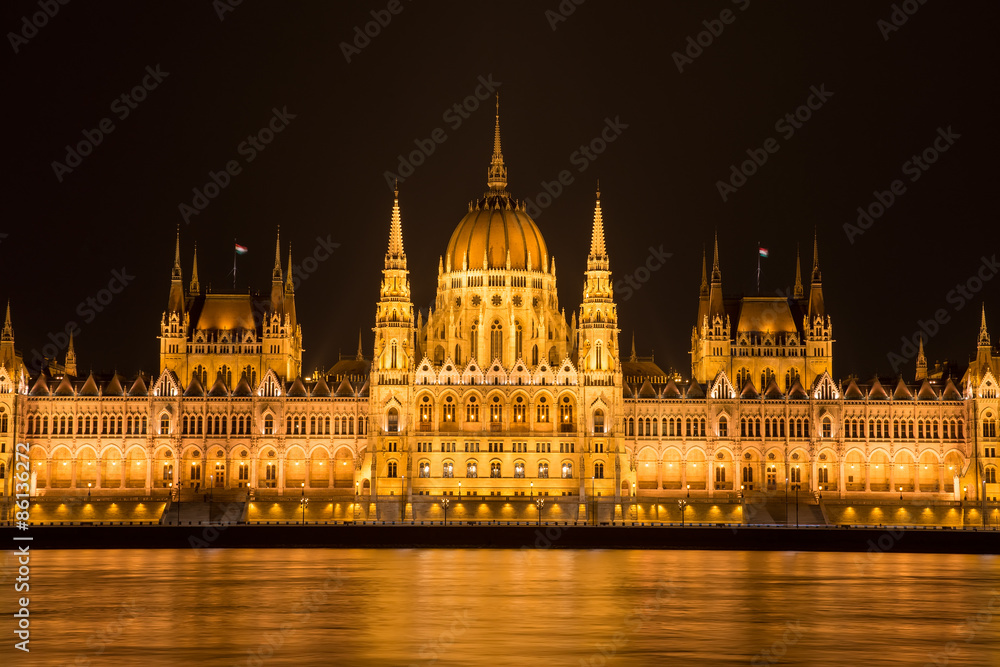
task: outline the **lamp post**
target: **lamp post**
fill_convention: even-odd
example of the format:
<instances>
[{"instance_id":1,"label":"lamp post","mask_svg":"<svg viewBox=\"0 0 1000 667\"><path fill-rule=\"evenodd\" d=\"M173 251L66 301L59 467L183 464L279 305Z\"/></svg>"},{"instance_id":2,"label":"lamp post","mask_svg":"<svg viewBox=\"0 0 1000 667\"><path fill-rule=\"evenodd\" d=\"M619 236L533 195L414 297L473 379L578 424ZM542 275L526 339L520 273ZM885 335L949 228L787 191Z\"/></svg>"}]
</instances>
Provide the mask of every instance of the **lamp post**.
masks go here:
<instances>
[{"instance_id":1,"label":"lamp post","mask_svg":"<svg viewBox=\"0 0 1000 667\"><path fill-rule=\"evenodd\" d=\"M359 483L356 479L355 484L355 489L354 512L354 521L358 521L359 510L358 506L359 500Z\"/></svg>"},{"instance_id":2,"label":"lamp post","mask_svg":"<svg viewBox=\"0 0 1000 667\"><path fill-rule=\"evenodd\" d=\"M786 516L786 528L789 524L787 508L788 510L788 495L787 490L788 492L788 478L786 475L785 486L785 494Z\"/></svg>"},{"instance_id":3,"label":"lamp post","mask_svg":"<svg viewBox=\"0 0 1000 667\"><path fill-rule=\"evenodd\" d=\"M301 485L302 491L302 495L300 501L302 512L302 517L301 522L304 526L304 519L305 509L308 502L304 495L304 481Z\"/></svg>"},{"instance_id":4,"label":"lamp post","mask_svg":"<svg viewBox=\"0 0 1000 667\"><path fill-rule=\"evenodd\" d=\"M214 474L210 475L209 496L209 506L208 510L209 518L209 523L211 523L212 519L213 494L214 484Z\"/></svg>"},{"instance_id":5,"label":"lamp post","mask_svg":"<svg viewBox=\"0 0 1000 667\"><path fill-rule=\"evenodd\" d=\"M685 524L685 510L688 503L683 499L678 500L678 505L682 513L682 528Z\"/></svg>"},{"instance_id":6,"label":"lamp post","mask_svg":"<svg viewBox=\"0 0 1000 667\"><path fill-rule=\"evenodd\" d=\"M899 488L899 494L900 494L899 498L902 502L903 498L903 488L901 485Z\"/></svg>"},{"instance_id":7,"label":"lamp post","mask_svg":"<svg viewBox=\"0 0 1000 667\"><path fill-rule=\"evenodd\" d=\"M91 496L91 489L92 483L88 482L88 501L90 500Z\"/></svg>"},{"instance_id":8,"label":"lamp post","mask_svg":"<svg viewBox=\"0 0 1000 667\"><path fill-rule=\"evenodd\" d=\"M544 504L544 498L539 498L534 501L538 511L538 516L537 525L541 526L540 525L540 520L542 508Z\"/></svg>"},{"instance_id":9,"label":"lamp post","mask_svg":"<svg viewBox=\"0 0 1000 667\"><path fill-rule=\"evenodd\" d=\"M637 503L636 486L635 482L632 483L633 511L633 521L637 519Z\"/></svg>"},{"instance_id":10,"label":"lamp post","mask_svg":"<svg viewBox=\"0 0 1000 667\"><path fill-rule=\"evenodd\" d=\"M690 484L687 484L686 489L687 487L687 498L690 498Z\"/></svg>"},{"instance_id":11,"label":"lamp post","mask_svg":"<svg viewBox=\"0 0 1000 667\"><path fill-rule=\"evenodd\" d=\"M447 513L448 507L450 503L449 499L447 497L443 497L441 501L444 511L444 525L447 525Z\"/></svg>"},{"instance_id":12,"label":"lamp post","mask_svg":"<svg viewBox=\"0 0 1000 667\"><path fill-rule=\"evenodd\" d=\"M796 520L796 528L799 528L799 513L798 496L798 492L800 484L795 484L795 498Z\"/></svg>"},{"instance_id":13,"label":"lamp post","mask_svg":"<svg viewBox=\"0 0 1000 667\"><path fill-rule=\"evenodd\" d=\"M595 527L597 524L597 515L598 509L595 490L596 486L596 474L592 478L592 500L594 504L594 513L593 522Z\"/></svg>"}]
</instances>

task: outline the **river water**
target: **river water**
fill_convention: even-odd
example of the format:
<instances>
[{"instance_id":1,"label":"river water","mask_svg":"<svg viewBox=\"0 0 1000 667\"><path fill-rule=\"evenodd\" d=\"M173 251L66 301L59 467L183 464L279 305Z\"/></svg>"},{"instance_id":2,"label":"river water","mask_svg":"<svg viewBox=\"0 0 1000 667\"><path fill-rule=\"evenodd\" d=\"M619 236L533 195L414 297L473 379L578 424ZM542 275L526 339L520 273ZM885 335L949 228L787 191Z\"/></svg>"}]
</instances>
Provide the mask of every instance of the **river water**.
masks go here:
<instances>
[{"instance_id":1,"label":"river water","mask_svg":"<svg viewBox=\"0 0 1000 667\"><path fill-rule=\"evenodd\" d=\"M6 629L0 665L464 665L652 665L1000 665L1000 557L953 555L581 550L459 550L191 549L169 550L34 551L31 562L31 655L16 652ZM13 602L10 564L4 571L2 608L8 629Z\"/></svg>"}]
</instances>

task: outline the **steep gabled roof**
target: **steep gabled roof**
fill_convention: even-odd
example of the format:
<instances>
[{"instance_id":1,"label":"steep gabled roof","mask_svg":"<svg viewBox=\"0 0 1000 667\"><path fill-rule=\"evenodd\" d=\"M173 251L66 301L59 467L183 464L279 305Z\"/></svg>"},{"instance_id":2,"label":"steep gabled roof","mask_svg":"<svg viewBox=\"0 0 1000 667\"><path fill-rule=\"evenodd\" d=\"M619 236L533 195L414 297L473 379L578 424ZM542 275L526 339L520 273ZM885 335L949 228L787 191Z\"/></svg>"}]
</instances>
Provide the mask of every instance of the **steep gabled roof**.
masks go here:
<instances>
[{"instance_id":1,"label":"steep gabled roof","mask_svg":"<svg viewBox=\"0 0 1000 667\"><path fill-rule=\"evenodd\" d=\"M145 382L143 376L139 374L128 392L129 396L136 397L143 397L148 396L148 390Z\"/></svg>"},{"instance_id":2,"label":"steep gabled roof","mask_svg":"<svg viewBox=\"0 0 1000 667\"><path fill-rule=\"evenodd\" d=\"M931 385L928 379L925 378L923 381L917 394L917 400L937 400L938 396Z\"/></svg>"},{"instance_id":3,"label":"steep gabled roof","mask_svg":"<svg viewBox=\"0 0 1000 667\"><path fill-rule=\"evenodd\" d=\"M634 393L630 384L624 382L623 387L623 398L629 399L634 397Z\"/></svg>"},{"instance_id":4,"label":"steep gabled roof","mask_svg":"<svg viewBox=\"0 0 1000 667\"><path fill-rule=\"evenodd\" d=\"M124 396L125 393L118 374L114 373L110 381L105 386L103 390L103 395L108 396Z\"/></svg>"},{"instance_id":5,"label":"steep gabled roof","mask_svg":"<svg viewBox=\"0 0 1000 667\"><path fill-rule=\"evenodd\" d=\"M312 396L317 397L330 397L331 392L324 376L320 375L313 387L312 392Z\"/></svg>"},{"instance_id":6,"label":"steep gabled roof","mask_svg":"<svg viewBox=\"0 0 1000 667\"><path fill-rule=\"evenodd\" d=\"M201 397L205 396L205 390L197 375L198 374L193 374L192 379L187 388L184 392L183 396L188 397Z\"/></svg>"},{"instance_id":7,"label":"steep gabled roof","mask_svg":"<svg viewBox=\"0 0 1000 667\"><path fill-rule=\"evenodd\" d=\"M68 375L64 375L56 389L51 393L55 396L75 396L75 391L70 381Z\"/></svg>"},{"instance_id":8,"label":"steep gabled roof","mask_svg":"<svg viewBox=\"0 0 1000 667\"><path fill-rule=\"evenodd\" d=\"M875 377L870 387L868 396L869 400L886 400L890 397L885 390L877 377Z\"/></svg>"},{"instance_id":9,"label":"steep gabled roof","mask_svg":"<svg viewBox=\"0 0 1000 667\"><path fill-rule=\"evenodd\" d=\"M912 400L913 397L912 393L901 377L897 383L893 395L893 400Z\"/></svg>"},{"instance_id":10,"label":"steep gabled roof","mask_svg":"<svg viewBox=\"0 0 1000 667\"><path fill-rule=\"evenodd\" d=\"M650 398L656 398L657 394L648 379L646 379L640 388L639 393L639 398L647 399Z\"/></svg>"},{"instance_id":11,"label":"steep gabled roof","mask_svg":"<svg viewBox=\"0 0 1000 667\"><path fill-rule=\"evenodd\" d=\"M97 384L92 372L91 372L81 389L79 391L77 395L95 397L100 395L100 393Z\"/></svg>"},{"instance_id":12,"label":"steep gabled roof","mask_svg":"<svg viewBox=\"0 0 1000 667\"><path fill-rule=\"evenodd\" d=\"M308 397L308 393L300 377L297 377L291 384L287 391L286 395L290 397Z\"/></svg>"},{"instance_id":13,"label":"steep gabled roof","mask_svg":"<svg viewBox=\"0 0 1000 667\"><path fill-rule=\"evenodd\" d=\"M779 400L785 398L774 377L771 377L768 386L764 393L765 400ZM797 379L794 384L790 389L789 394L790 399L800 400L808 398L807 394Z\"/></svg>"},{"instance_id":14,"label":"steep gabled roof","mask_svg":"<svg viewBox=\"0 0 1000 667\"><path fill-rule=\"evenodd\" d=\"M962 396L961 393L950 378L949 378L941 396L945 400L962 400Z\"/></svg>"},{"instance_id":15,"label":"steep gabled roof","mask_svg":"<svg viewBox=\"0 0 1000 667\"><path fill-rule=\"evenodd\" d=\"M673 379L670 379L667 383L663 391L663 398L670 399L679 399L682 395L679 389Z\"/></svg>"},{"instance_id":16,"label":"steep gabled roof","mask_svg":"<svg viewBox=\"0 0 1000 667\"><path fill-rule=\"evenodd\" d=\"M358 397L369 397L369 383L366 379L358 393Z\"/></svg>"},{"instance_id":17,"label":"steep gabled roof","mask_svg":"<svg viewBox=\"0 0 1000 667\"><path fill-rule=\"evenodd\" d=\"M689 385L687 389L687 398L705 398L705 392L703 387L699 383L692 381Z\"/></svg>"},{"instance_id":18,"label":"steep gabled roof","mask_svg":"<svg viewBox=\"0 0 1000 667\"><path fill-rule=\"evenodd\" d=\"M749 400L750 399L759 399L759 394L752 380L748 378L742 389L740 395L741 399Z\"/></svg>"},{"instance_id":19,"label":"steep gabled roof","mask_svg":"<svg viewBox=\"0 0 1000 667\"><path fill-rule=\"evenodd\" d=\"M334 396L339 397L352 397L356 394L352 386L345 377L344 379L338 386L334 393Z\"/></svg>"},{"instance_id":20,"label":"steep gabled roof","mask_svg":"<svg viewBox=\"0 0 1000 667\"><path fill-rule=\"evenodd\" d=\"M230 393L221 373L218 373L216 381L208 392L208 396L213 397L228 397Z\"/></svg>"},{"instance_id":21,"label":"steep gabled roof","mask_svg":"<svg viewBox=\"0 0 1000 667\"><path fill-rule=\"evenodd\" d=\"M249 382L246 373L243 373L239 381L232 394L235 397L250 397L253 395L253 391L249 384Z\"/></svg>"},{"instance_id":22,"label":"steep gabled roof","mask_svg":"<svg viewBox=\"0 0 1000 667\"><path fill-rule=\"evenodd\" d=\"M29 392L29 395L34 396L48 396L50 393L46 376L44 372L40 373Z\"/></svg>"},{"instance_id":23,"label":"steep gabled roof","mask_svg":"<svg viewBox=\"0 0 1000 667\"><path fill-rule=\"evenodd\" d=\"M864 395L853 378L850 382L844 393L845 400L864 400Z\"/></svg>"}]
</instances>

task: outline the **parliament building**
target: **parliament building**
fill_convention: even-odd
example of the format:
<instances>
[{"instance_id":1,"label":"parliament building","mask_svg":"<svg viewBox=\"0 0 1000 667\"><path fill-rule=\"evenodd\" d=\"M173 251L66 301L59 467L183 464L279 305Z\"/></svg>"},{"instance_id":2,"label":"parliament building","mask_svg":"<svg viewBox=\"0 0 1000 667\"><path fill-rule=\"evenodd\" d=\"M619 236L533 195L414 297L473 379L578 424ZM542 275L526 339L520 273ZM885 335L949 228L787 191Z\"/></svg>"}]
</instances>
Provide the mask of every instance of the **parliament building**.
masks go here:
<instances>
[{"instance_id":1,"label":"parliament building","mask_svg":"<svg viewBox=\"0 0 1000 667\"><path fill-rule=\"evenodd\" d=\"M824 297L817 243L805 284L798 266L791 296L731 296L725 295L717 239L710 267L705 258L696 304L692 288L691 372L686 379L623 347L598 190L583 290L569 317L559 302L555 259L537 225L508 191L498 115L486 188L458 222L438 264L436 300L425 316L413 306L404 242L405 230L398 190L393 201L372 339L359 341L358 354L310 375L302 366L303 332L297 318L290 252L283 267L278 239L270 291L261 294L213 292L199 282L196 254L185 283L179 233L159 338L159 373L135 376L79 374L72 339L64 363L30 371L17 348L9 305L0 338L0 471L4 496L14 493L15 443L28 443L31 496L80 495L112 499L215 491L264 498L339 498L368 517L436 518L444 505L475 500L488 518L534 516L536 499L545 499L546 518L585 520L598 505L613 519L645 499L726 499L793 490L807 497L957 501L999 497L996 454L1000 360L991 344L984 311L974 359L966 368L928 367L922 345L913 377L836 380L832 374L834 333Z\"/></svg>"}]
</instances>

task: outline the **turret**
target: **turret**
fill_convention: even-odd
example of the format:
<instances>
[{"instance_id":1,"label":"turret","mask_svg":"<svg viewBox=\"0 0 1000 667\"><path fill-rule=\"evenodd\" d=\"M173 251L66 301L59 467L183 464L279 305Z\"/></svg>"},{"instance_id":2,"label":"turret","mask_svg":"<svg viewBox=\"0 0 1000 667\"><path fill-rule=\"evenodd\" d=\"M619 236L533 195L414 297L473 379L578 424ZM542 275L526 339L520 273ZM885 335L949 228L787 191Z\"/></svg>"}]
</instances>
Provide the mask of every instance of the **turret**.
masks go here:
<instances>
[{"instance_id":1,"label":"turret","mask_svg":"<svg viewBox=\"0 0 1000 667\"><path fill-rule=\"evenodd\" d=\"M178 226L175 245L175 257L171 275L171 282L168 300L167 313L176 313L180 316L183 316L185 302L182 275L180 252L179 227Z\"/></svg>"},{"instance_id":2,"label":"turret","mask_svg":"<svg viewBox=\"0 0 1000 667\"><path fill-rule=\"evenodd\" d=\"M587 260L587 267L577 335L578 368L588 374L612 372L619 371L617 315L609 258L606 248L599 184L598 185L591 237L591 248Z\"/></svg>"},{"instance_id":3,"label":"turret","mask_svg":"<svg viewBox=\"0 0 1000 667\"><path fill-rule=\"evenodd\" d=\"M804 297L804 291L801 279L801 265L799 248L797 244L796 253L796 261L795 282L793 290L793 298L800 299Z\"/></svg>"},{"instance_id":4,"label":"turret","mask_svg":"<svg viewBox=\"0 0 1000 667\"><path fill-rule=\"evenodd\" d=\"M69 338L68 348L66 353L64 366L66 375L71 376L77 376L77 361L74 344L74 338L71 330Z\"/></svg>"},{"instance_id":5,"label":"turret","mask_svg":"<svg viewBox=\"0 0 1000 667\"><path fill-rule=\"evenodd\" d=\"M927 377L927 360L925 356L923 342L923 337L921 336L919 340L919 347L916 362L916 366L915 381L919 382Z\"/></svg>"},{"instance_id":6,"label":"turret","mask_svg":"<svg viewBox=\"0 0 1000 667\"><path fill-rule=\"evenodd\" d=\"M191 282L190 280L188 292L190 296L198 296L200 293L200 285L198 275L197 250L197 244L195 244L194 251L192 271Z\"/></svg>"}]
</instances>

